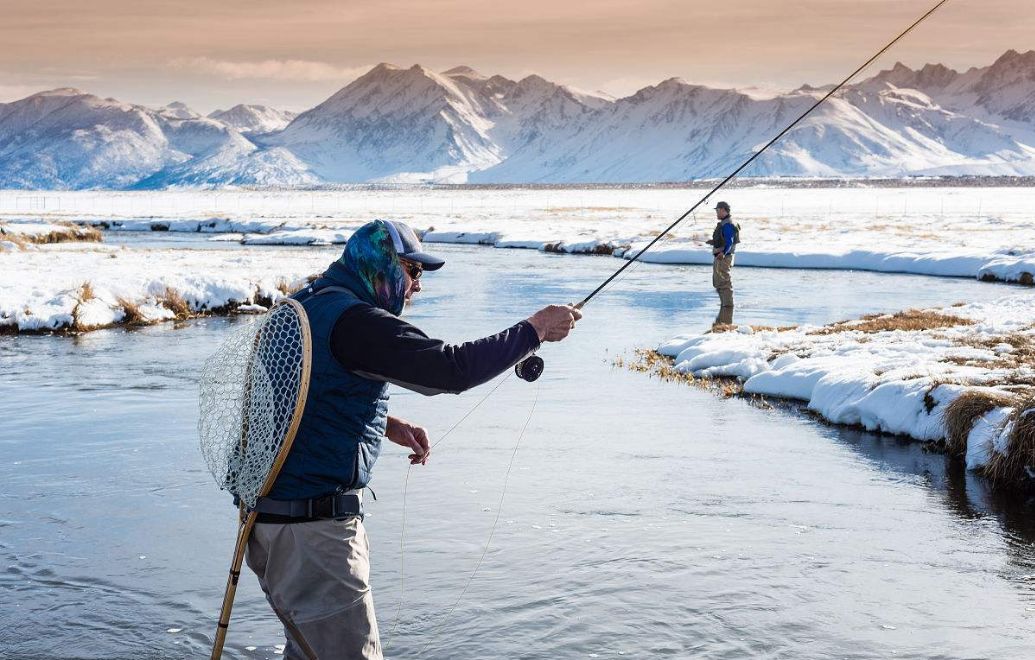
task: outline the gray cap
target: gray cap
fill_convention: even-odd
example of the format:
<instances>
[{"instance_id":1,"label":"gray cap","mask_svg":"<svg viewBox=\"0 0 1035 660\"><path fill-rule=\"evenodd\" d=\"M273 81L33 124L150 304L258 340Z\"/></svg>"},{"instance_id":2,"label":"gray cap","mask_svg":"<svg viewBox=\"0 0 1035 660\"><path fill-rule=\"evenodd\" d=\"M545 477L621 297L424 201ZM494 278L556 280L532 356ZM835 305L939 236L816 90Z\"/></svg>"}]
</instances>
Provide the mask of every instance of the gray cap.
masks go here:
<instances>
[{"instance_id":1,"label":"gray cap","mask_svg":"<svg viewBox=\"0 0 1035 660\"><path fill-rule=\"evenodd\" d=\"M386 221L390 231L397 254L401 257L421 264L425 270L434 271L444 266L444 260L424 252L421 242L414 231L405 223L398 221Z\"/></svg>"},{"instance_id":2,"label":"gray cap","mask_svg":"<svg viewBox=\"0 0 1035 660\"><path fill-rule=\"evenodd\" d=\"M717 203L717 205L713 208L717 209L721 209L720 208L724 209L728 212L730 211L730 207L728 203L724 201L721 201Z\"/></svg>"}]
</instances>

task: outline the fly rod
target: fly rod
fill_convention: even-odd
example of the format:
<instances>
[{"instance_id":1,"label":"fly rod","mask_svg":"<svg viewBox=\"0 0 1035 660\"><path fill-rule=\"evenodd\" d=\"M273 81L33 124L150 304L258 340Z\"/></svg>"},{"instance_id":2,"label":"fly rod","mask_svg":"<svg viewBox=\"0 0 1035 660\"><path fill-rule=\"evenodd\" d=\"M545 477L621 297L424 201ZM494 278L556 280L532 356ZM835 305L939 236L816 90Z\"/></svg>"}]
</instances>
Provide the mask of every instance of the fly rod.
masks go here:
<instances>
[{"instance_id":1,"label":"fly rod","mask_svg":"<svg viewBox=\"0 0 1035 660\"><path fill-rule=\"evenodd\" d=\"M580 309L659 241L670 232L709 198L746 168L769 148L857 75L882 55L907 34L919 25L949 0L941 0L899 34L843 80L835 86L756 152L741 164L670 225L634 255L592 292L575 306Z\"/></svg>"},{"instance_id":2,"label":"fly rod","mask_svg":"<svg viewBox=\"0 0 1035 660\"><path fill-rule=\"evenodd\" d=\"M949 0L941 0L900 33L813 104L703 196L691 207L655 237L643 248L639 250L586 297L574 306L580 310L609 284L635 263L650 249L697 209L702 204L753 162L774 144L862 71L945 4ZM531 382L535 380L543 373L545 365L542 358L534 354L515 365L515 373L519 378Z\"/></svg>"}]
</instances>

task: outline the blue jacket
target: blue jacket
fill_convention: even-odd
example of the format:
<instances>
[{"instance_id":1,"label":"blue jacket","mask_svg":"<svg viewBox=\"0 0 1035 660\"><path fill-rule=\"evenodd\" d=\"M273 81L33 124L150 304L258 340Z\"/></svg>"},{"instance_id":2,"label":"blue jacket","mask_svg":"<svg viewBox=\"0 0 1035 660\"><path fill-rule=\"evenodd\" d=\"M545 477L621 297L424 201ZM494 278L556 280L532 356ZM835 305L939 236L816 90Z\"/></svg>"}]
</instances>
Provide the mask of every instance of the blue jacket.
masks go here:
<instances>
[{"instance_id":1,"label":"blue jacket","mask_svg":"<svg viewBox=\"0 0 1035 660\"><path fill-rule=\"evenodd\" d=\"M367 485L387 427L389 381L426 394L463 391L484 382L507 369L539 346L538 335L525 320L498 334L456 346L433 340L397 317L403 308L406 285L403 272L391 244L378 235L379 221L362 227L350 240L341 259L333 263L320 278L293 296L307 310L312 338L312 369L306 405L293 445L268 497L277 500L307 499Z\"/></svg>"},{"instance_id":2,"label":"blue jacket","mask_svg":"<svg viewBox=\"0 0 1035 660\"><path fill-rule=\"evenodd\" d=\"M331 336L336 323L344 311L363 303L354 294L335 291L319 292L326 286L343 286L343 282L325 276L294 296L306 309L312 335L312 369L307 402L292 448L268 497L279 500L304 499L365 486L369 482L372 468L379 455L388 417L388 383L358 376L342 368L331 351Z\"/></svg>"}]
</instances>

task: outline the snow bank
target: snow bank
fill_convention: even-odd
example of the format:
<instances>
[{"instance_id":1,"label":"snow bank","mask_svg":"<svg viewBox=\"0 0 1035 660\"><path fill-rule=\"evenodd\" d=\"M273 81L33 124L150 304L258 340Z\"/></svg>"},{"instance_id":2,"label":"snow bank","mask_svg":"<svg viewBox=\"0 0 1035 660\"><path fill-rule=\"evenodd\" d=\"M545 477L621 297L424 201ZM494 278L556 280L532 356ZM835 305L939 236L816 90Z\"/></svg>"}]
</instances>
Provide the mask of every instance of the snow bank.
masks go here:
<instances>
[{"instance_id":1,"label":"snow bank","mask_svg":"<svg viewBox=\"0 0 1035 660\"><path fill-rule=\"evenodd\" d=\"M0 222L0 236L6 236L9 240L4 241L5 247L0 247L0 251L10 251L29 248L33 243L53 243L75 241L98 241L102 238L97 231L69 223L58 224L54 223L29 220L16 220L14 221Z\"/></svg>"},{"instance_id":2,"label":"snow bank","mask_svg":"<svg viewBox=\"0 0 1035 660\"><path fill-rule=\"evenodd\" d=\"M801 251L738 249L736 256L736 265L753 267L846 270L856 270L952 277L972 277L989 280L1030 284L1035 273L1035 250L1018 254L995 251L981 251L965 248L951 249L939 248L923 251L840 249L836 243L823 250ZM643 255L640 260L649 263L710 265L712 261L710 248L701 242L666 242ZM638 242L620 255L627 259L635 257L645 246L647 242Z\"/></svg>"},{"instance_id":3,"label":"snow bank","mask_svg":"<svg viewBox=\"0 0 1035 660\"><path fill-rule=\"evenodd\" d=\"M280 230L305 228L305 225L290 225L283 221L259 220L235 220L217 217L203 219L147 217L122 219L105 218L82 221L86 225L110 231L147 232L176 232L221 234L228 233L251 233L266 234Z\"/></svg>"},{"instance_id":4,"label":"snow bank","mask_svg":"<svg viewBox=\"0 0 1035 660\"><path fill-rule=\"evenodd\" d=\"M946 320L944 326L921 330L888 329L877 331L862 321L837 324L820 328L808 326L782 330L765 329L675 337L659 346L658 353L674 358L674 370L700 377L733 377L742 381L744 393L805 401L809 408L831 422L932 441L946 439L946 408L964 392L976 390L1016 398L1035 394L1035 294L1022 294L991 301L928 311L945 319L960 318L959 324ZM996 446L1004 453L1003 427L1013 410L991 411L974 424L967 445L966 461L972 469L986 466ZM894 317L873 317L880 322Z\"/></svg>"},{"instance_id":5,"label":"snow bank","mask_svg":"<svg viewBox=\"0 0 1035 660\"><path fill-rule=\"evenodd\" d=\"M309 274L321 272L332 259L326 252L269 249L250 251L152 249L127 251L103 245L91 250L53 249L6 254L0 263L0 332L86 330L125 323L152 323L179 317L222 311L236 311L238 307L274 302L301 285ZM255 311L256 307L246 307L244 311Z\"/></svg>"},{"instance_id":6,"label":"snow bank","mask_svg":"<svg viewBox=\"0 0 1035 660\"><path fill-rule=\"evenodd\" d=\"M256 245L322 245L347 239L348 232L374 217L401 220L420 230L428 229L425 240L432 243L460 243L583 254L609 254L630 258L707 191L703 188L460 188L362 186L320 191L279 191L46 192L38 195L0 191L0 214L43 222L73 219L117 231L203 232ZM1035 226L1031 208L1032 189L1020 187L789 188L760 184L722 191L743 231L736 263L740 266L856 270L992 279L1028 283L1035 279ZM704 244L715 224L712 211L704 209L689 217L643 258L654 263L711 264L710 248Z\"/></svg>"}]
</instances>

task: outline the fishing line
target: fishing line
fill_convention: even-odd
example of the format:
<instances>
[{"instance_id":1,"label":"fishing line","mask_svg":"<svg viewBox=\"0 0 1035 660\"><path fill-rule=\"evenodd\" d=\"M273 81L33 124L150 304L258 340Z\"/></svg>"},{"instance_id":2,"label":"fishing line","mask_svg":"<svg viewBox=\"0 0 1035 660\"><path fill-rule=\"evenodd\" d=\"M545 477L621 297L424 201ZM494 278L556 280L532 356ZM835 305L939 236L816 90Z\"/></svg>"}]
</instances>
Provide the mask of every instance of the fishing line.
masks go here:
<instances>
[{"instance_id":1,"label":"fishing line","mask_svg":"<svg viewBox=\"0 0 1035 660\"><path fill-rule=\"evenodd\" d=\"M408 485L414 464L410 464L407 469L402 496L402 509L400 537L399 590L399 604L385 643L383 647L386 652L389 648L401 618L401 614L404 603L405 586L404 577L404 554ZM508 371L483 397L445 432L429 449L436 447L446 440L453 431L458 427L486 401L505 382L509 379L513 372Z\"/></svg>"},{"instance_id":2,"label":"fishing line","mask_svg":"<svg viewBox=\"0 0 1035 660\"><path fill-rule=\"evenodd\" d=\"M645 253L703 203L753 162L770 147L858 74L947 2L949 0L941 0L921 16L843 80L836 85L754 154L746 160L650 242L578 304L577 307L581 309L606 286L620 274L638 260Z\"/></svg>"},{"instance_id":3,"label":"fishing line","mask_svg":"<svg viewBox=\"0 0 1035 660\"><path fill-rule=\"evenodd\" d=\"M949 0L940 0L931 8L824 95L704 195L697 202L635 254L595 289L577 304L576 308L581 309L632 266L638 262L642 256L712 196L857 75L944 5ZM482 552L457 599L430 632L429 636L440 630L462 600L486 556L500 518L510 476L517 453L538 402L539 387L537 386L532 406L515 445L509 461L495 517ZM531 381L536 380L542 372L542 359L534 355L517 364L514 372L509 372L438 440L431 447L437 446L478 408L514 373L520 378ZM385 649L387 649L398 624L402 609L404 592L403 553L405 534L405 517L406 501L411 465L407 473L403 494L403 527L400 538L400 599L395 621L391 627ZM416 655L421 656L431 643L430 638ZM528 375L522 372L522 365L530 366ZM531 360L539 361L533 366Z\"/></svg>"},{"instance_id":4,"label":"fishing line","mask_svg":"<svg viewBox=\"0 0 1035 660\"><path fill-rule=\"evenodd\" d=\"M510 477L519 448L534 413L539 397L539 388L537 384L533 401L527 417L517 439L508 464L494 519L481 554L474 568L469 575L463 588L455 601L428 634L429 639L417 653L417 657L424 653L433 640L434 634L444 626L466 593L486 556L496 529L500 519Z\"/></svg>"}]
</instances>

